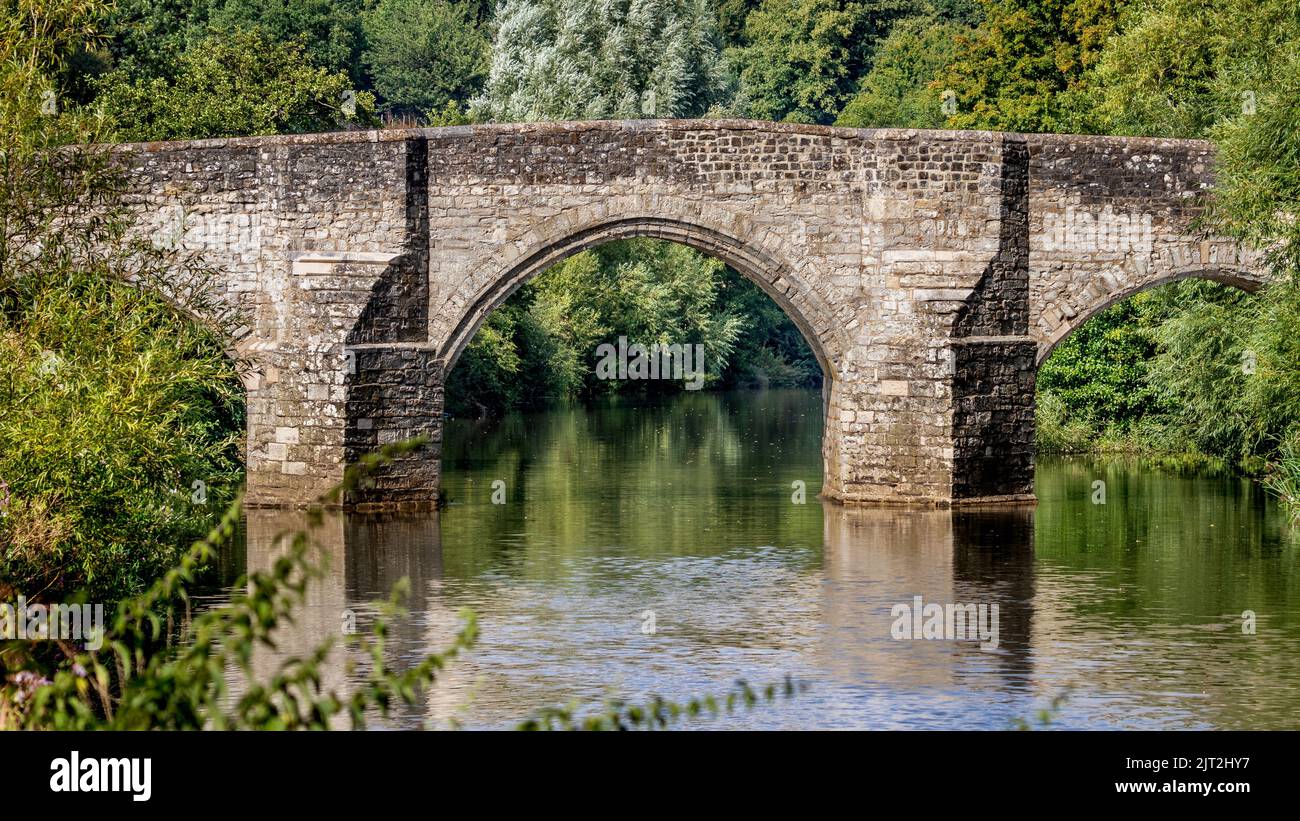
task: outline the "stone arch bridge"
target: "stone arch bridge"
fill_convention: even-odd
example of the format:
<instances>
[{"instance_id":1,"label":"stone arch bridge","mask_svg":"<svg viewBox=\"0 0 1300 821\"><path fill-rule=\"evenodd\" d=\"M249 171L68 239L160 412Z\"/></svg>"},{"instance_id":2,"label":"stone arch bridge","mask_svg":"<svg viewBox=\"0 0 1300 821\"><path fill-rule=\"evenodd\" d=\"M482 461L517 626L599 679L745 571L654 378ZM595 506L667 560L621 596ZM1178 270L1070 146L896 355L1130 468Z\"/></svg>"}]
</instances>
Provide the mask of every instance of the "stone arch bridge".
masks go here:
<instances>
[{"instance_id":1,"label":"stone arch bridge","mask_svg":"<svg viewBox=\"0 0 1300 821\"><path fill-rule=\"evenodd\" d=\"M1212 147L1196 141L969 132L840 129L743 121L695 120L498 125L123 145L110 149L129 175L128 200L153 238L199 251L224 272L218 287L244 323L237 345L257 366L248 377L247 477L250 504L293 506L310 502L340 479L345 465L383 444L424 433L432 444L392 464L347 502L358 505L422 505L437 498L444 378L487 314L524 281L572 253L615 239L642 235L677 241L718 257L756 282L795 320L822 364L825 379L824 495L844 502L936 504L1032 500L1034 387L1037 364L1055 344L1100 308L1141 289L1193 275L1254 289L1261 281L1259 260L1226 240L1202 235L1194 224L1212 180Z\"/></svg>"}]
</instances>

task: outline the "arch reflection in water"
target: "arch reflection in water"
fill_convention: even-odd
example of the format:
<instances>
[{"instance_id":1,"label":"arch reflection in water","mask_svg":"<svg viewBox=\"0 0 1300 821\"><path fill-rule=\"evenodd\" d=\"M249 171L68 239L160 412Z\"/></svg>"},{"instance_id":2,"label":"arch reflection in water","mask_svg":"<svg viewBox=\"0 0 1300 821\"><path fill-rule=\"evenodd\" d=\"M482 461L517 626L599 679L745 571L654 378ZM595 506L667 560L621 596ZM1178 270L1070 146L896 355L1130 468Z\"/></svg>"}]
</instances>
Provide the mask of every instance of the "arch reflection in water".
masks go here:
<instances>
[{"instance_id":1,"label":"arch reflection in water","mask_svg":"<svg viewBox=\"0 0 1300 821\"><path fill-rule=\"evenodd\" d=\"M829 504L825 508L825 631L818 664L848 691L862 687L881 702L874 706L878 726L930 726L949 717L961 724L995 726L1015 715L1013 706L1028 697L1032 669L1030 655L1033 596L1033 509L1020 506L986 510L848 509ZM894 639L895 605L913 605L915 597L934 605L998 605L998 647L982 650L978 641ZM865 722L853 717L863 706L853 697L828 706L843 721L861 727ZM981 700L989 713L973 722L968 712Z\"/></svg>"},{"instance_id":2,"label":"arch reflection in water","mask_svg":"<svg viewBox=\"0 0 1300 821\"><path fill-rule=\"evenodd\" d=\"M389 621L391 647L404 649L389 653L389 666L408 664L412 656L403 648L428 647L431 652L450 643L460 625L454 613L439 609L435 593L442 574L438 516L392 518L380 515L329 515L310 531L314 548L310 559L324 571L322 576L308 584L304 605L296 611L294 623L280 625L275 636L276 648L256 647L252 664L259 677L269 676L285 658L309 656L323 641L333 638L335 646L322 670L322 690L334 690L345 699L363 679L371 664L365 653L344 644L343 636L350 631L369 633L382 606L403 580L409 585L403 604L409 614ZM277 540L280 535L308 529L307 517L300 512L250 508L245 517L246 573L269 571L283 551ZM421 712L397 705L393 721L400 726L420 723ZM341 730L350 724L342 717L336 723Z\"/></svg>"},{"instance_id":3,"label":"arch reflection in water","mask_svg":"<svg viewBox=\"0 0 1300 821\"><path fill-rule=\"evenodd\" d=\"M816 557L799 548L761 547L616 562L607 557L576 563L540 546L522 562L515 557L486 569L456 559L445 561L442 530L440 513L400 516L333 515L315 535L329 571L311 587L304 615L279 633L277 652L260 651L255 663L266 674L283 657L308 653L326 636L339 634L344 613L355 612L359 631L372 624L376 605L403 576L411 580L410 613L392 625L388 663L398 666L446 645L460 626L456 613L465 605L479 612L483 638L473 653L451 665L431 694L391 719L394 726L509 726L534 710L575 700L598 702L608 695L685 697L724 689L738 677L758 684L792 675L814 685L804 697L724 723L727 727L927 726L969 706L979 691L1015 701L1028 677L1032 590L1032 513L1024 508L994 513L847 509L828 503L813 509L822 514L824 546ZM916 595L928 602L986 602L1000 605L999 649L986 652L975 642L893 640L891 607ZM255 510L248 513L248 570L270 568L275 534L302 523L296 514ZM367 660L356 650L335 650L323 679L346 695L364 675ZM655 612L654 634L643 631L646 610Z\"/></svg>"}]
</instances>

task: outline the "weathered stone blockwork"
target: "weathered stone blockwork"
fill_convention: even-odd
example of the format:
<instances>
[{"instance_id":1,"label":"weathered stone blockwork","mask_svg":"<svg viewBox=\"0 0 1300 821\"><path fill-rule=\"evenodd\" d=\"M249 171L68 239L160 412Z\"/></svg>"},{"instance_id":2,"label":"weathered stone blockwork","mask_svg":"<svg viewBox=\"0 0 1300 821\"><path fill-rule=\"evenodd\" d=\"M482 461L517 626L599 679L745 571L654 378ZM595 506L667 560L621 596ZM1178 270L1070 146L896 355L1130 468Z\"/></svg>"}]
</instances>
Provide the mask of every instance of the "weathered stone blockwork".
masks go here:
<instances>
[{"instance_id":1,"label":"weathered stone blockwork","mask_svg":"<svg viewBox=\"0 0 1300 821\"><path fill-rule=\"evenodd\" d=\"M1193 223L1203 213L1206 195L1212 185L1213 146L1204 141L1034 135L1027 137L1030 149L1029 246L1031 261L1031 334L1039 344L1040 363L1056 344L1096 312L1139 291L1187 277L1209 278L1254 292L1264 282L1260 255L1226 239L1203 235Z\"/></svg>"},{"instance_id":2,"label":"weathered stone blockwork","mask_svg":"<svg viewBox=\"0 0 1300 821\"><path fill-rule=\"evenodd\" d=\"M1223 241L1200 238L1190 228L1210 179L1208 146L1195 142L808 127L743 121L645 121L485 126L121 146L114 149L131 175L130 202L141 211L141 229L175 236L225 271L224 297L247 321L238 347L258 364L249 380L248 491L255 504L303 504L339 480L344 465L379 445L421 433L431 441L348 499L356 504L429 503L436 497L444 378L489 312L527 279L573 253L620 237L653 236L684 243L720 258L756 282L793 318L811 344L827 377L824 494L846 502L925 502L1031 498L1035 360L1086 317L1120 295L1179 276L1200 275L1253 286L1253 260Z\"/></svg>"}]
</instances>

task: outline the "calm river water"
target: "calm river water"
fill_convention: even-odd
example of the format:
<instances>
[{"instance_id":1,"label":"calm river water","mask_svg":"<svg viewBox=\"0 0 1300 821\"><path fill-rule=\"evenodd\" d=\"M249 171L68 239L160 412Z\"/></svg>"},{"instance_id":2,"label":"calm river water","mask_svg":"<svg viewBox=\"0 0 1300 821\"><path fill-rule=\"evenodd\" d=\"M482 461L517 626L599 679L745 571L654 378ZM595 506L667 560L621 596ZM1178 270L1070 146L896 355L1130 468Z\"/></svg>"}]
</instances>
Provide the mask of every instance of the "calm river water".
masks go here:
<instances>
[{"instance_id":1,"label":"calm river water","mask_svg":"<svg viewBox=\"0 0 1300 821\"><path fill-rule=\"evenodd\" d=\"M328 577L313 589L303 618L281 638L282 652L303 654L353 613L363 631L396 581L410 578L409 613L394 624L388 653L397 665L444 646L456 630L461 607L479 615L482 639L417 707L393 715L391 726L510 727L539 707L659 694L672 699L725 691L738 677L758 685L794 676L810 685L801 696L745 714L691 725L733 728L1006 728L1066 696L1051 725L1070 728L1300 728L1300 545L1289 539L1278 509L1256 484L1226 475L1180 474L1120 461L1042 459L1037 474L1037 508L986 512L847 509L820 502L820 396L812 392L770 391L688 395L652 406L566 407L484 423L453 421L445 434L444 485L451 503L437 514L333 517L317 536L329 559ZM894 639L892 607L922 602L998 605L998 647L982 649L978 641ZM230 579L270 563L272 535L295 522L292 514L250 511L244 540L222 561ZM337 651L326 682L346 692L351 676ZM793 503L795 481L806 483L806 504ZM1243 631L1243 612L1254 612L1254 634ZM1097 503L1096 480L1105 482L1105 503Z\"/></svg>"}]
</instances>

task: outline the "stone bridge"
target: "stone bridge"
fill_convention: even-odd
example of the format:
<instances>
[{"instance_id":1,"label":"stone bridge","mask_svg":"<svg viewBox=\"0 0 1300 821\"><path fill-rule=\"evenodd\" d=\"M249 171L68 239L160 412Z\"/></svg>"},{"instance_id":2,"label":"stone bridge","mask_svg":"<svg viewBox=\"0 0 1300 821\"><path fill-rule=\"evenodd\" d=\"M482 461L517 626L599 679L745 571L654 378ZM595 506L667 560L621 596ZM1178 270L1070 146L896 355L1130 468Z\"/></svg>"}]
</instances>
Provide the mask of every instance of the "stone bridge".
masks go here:
<instances>
[{"instance_id":1,"label":"stone bridge","mask_svg":"<svg viewBox=\"0 0 1300 821\"><path fill-rule=\"evenodd\" d=\"M248 377L247 477L250 504L305 504L339 481L345 466L382 444L424 433L432 444L397 461L347 500L354 505L427 505L438 493L444 379L487 315L524 281L571 254L618 238L645 236L672 240L714 255L754 281L795 320L825 372L824 495L854 503L955 503L1032 500L1034 385L1037 365L1055 344L1102 307L1144 288L1193 275L1253 289L1262 282L1258 260L1228 241L1202 235L1194 224L1212 177L1210 144L1175 140L901 130L854 130L741 121L696 120L498 125L125 145L110 149L129 173L128 200L153 238L200 251L224 272L218 288L244 321L237 347L257 366Z\"/></svg>"}]
</instances>

